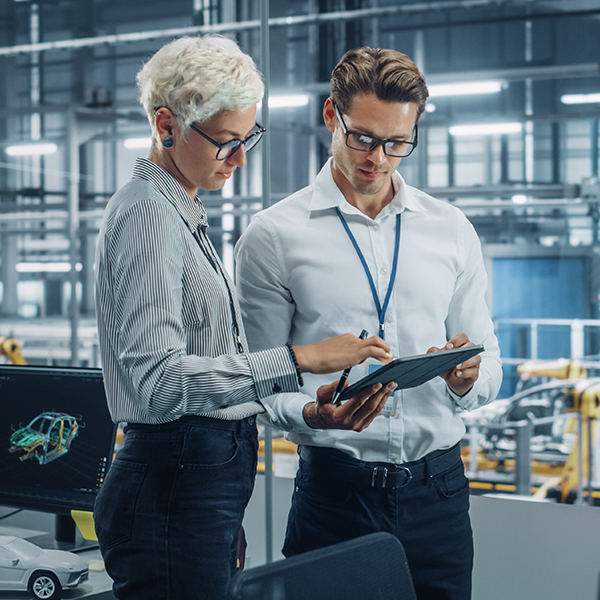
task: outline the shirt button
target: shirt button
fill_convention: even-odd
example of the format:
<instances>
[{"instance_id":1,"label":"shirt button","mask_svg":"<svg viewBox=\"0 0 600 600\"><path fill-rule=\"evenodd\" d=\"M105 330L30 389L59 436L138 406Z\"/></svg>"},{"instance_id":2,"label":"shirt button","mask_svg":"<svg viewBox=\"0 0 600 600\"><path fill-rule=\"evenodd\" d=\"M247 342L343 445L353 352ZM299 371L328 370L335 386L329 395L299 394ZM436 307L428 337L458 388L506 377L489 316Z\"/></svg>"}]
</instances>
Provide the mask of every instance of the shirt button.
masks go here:
<instances>
[{"instance_id":1,"label":"shirt button","mask_svg":"<svg viewBox=\"0 0 600 600\"><path fill-rule=\"evenodd\" d=\"M386 323L388 323L388 324L393 322L393 316L388 316L386 319Z\"/></svg>"},{"instance_id":2,"label":"shirt button","mask_svg":"<svg viewBox=\"0 0 600 600\"><path fill-rule=\"evenodd\" d=\"M387 267L386 269L385 267L380 270L380 273L384 275L388 273Z\"/></svg>"},{"instance_id":3,"label":"shirt button","mask_svg":"<svg viewBox=\"0 0 600 600\"><path fill-rule=\"evenodd\" d=\"M379 231L379 227L380 229L379 225L374 225L373 228L374 231Z\"/></svg>"}]
</instances>

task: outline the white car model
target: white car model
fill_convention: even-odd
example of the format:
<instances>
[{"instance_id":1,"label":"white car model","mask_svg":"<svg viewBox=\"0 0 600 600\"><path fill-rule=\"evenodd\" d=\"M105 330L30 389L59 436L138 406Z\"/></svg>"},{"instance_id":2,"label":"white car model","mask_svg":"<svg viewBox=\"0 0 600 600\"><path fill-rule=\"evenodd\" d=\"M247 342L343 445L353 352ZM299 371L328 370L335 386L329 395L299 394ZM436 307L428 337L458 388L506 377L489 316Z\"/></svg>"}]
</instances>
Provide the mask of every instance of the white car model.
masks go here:
<instances>
[{"instance_id":1,"label":"white car model","mask_svg":"<svg viewBox=\"0 0 600 600\"><path fill-rule=\"evenodd\" d=\"M89 567L88 563L73 553L55 550L45 550L23 539L13 536L0 535L0 590L27 590L33 594L36 599L52 600L60 597L63 589L74 588L89 578Z\"/></svg>"}]
</instances>

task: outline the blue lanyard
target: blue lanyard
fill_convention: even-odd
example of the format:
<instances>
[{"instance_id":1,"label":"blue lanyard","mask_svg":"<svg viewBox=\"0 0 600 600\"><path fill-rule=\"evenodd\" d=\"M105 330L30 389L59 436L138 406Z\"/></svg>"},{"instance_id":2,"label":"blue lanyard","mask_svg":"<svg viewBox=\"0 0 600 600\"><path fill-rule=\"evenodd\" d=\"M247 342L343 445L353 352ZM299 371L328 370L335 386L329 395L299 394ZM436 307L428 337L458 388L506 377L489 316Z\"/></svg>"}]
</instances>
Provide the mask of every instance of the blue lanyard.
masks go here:
<instances>
[{"instance_id":1,"label":"blue lanyard","mask_svg":"<svg viewBox=\"0 0 600 600\"><path fill-rule=\"evenodd\" d=\"M396 277L400 243L401 223L401 212L396 215L396 228L394 254L391 274L389 283L383 306L381 306L376 288L370 271L365 258L354 236L340 210L337 206L335 209L342 224L353 245L362 265L368 280L377 311L379 322L379 335L383 340L385 336L385 317Z\"/></svg>"}]
</instances>

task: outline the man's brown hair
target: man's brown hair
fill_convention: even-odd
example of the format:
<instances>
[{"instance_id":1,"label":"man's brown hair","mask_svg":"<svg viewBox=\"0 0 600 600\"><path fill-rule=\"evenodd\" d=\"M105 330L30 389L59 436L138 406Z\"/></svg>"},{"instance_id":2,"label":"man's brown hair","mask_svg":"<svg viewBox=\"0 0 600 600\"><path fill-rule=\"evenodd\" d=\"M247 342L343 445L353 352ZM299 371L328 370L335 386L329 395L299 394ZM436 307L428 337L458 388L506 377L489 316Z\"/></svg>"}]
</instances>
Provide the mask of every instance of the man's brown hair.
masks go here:
<instances>
[{"instance_id":1,"label":"man's brown hair","mask_svg":"<svg viewBox=\"0 0 600 600\"><path fill-rule=\"evenodd\" d=\"M350 110L354 96L358 94L373 94L381 100L392 102L414 102L417 106L417 122L425 108L425 104L429 94L425 79L415 64L407 55L396 50L366 47L361 47L347 52L333 70L331 78L331 98L343 114Z\"/></svg>"}]
</instances>

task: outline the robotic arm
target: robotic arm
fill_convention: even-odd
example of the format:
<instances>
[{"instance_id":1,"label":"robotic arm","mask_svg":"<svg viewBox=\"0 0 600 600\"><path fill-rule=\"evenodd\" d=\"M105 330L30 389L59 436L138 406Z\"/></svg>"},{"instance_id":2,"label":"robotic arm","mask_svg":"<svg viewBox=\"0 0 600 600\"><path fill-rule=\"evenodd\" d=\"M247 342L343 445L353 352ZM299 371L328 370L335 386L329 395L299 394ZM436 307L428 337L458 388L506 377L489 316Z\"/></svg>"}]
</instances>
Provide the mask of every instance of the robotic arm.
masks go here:
<instances>
[{"instance_id":1,"label":"robotic arm","mask_svg":"<svg viewBox=\"0 0 600 600\"><path fill-rule=\"evenodd\" d=\"M0 356L6 356L11 363L17 365L23 365L28 364L22 355L20 347L18 343L13 339L0 336Z\"/></svg>"}]
</instances>

